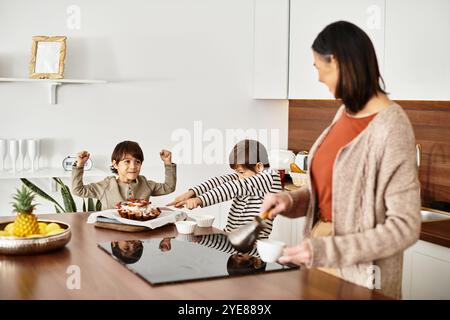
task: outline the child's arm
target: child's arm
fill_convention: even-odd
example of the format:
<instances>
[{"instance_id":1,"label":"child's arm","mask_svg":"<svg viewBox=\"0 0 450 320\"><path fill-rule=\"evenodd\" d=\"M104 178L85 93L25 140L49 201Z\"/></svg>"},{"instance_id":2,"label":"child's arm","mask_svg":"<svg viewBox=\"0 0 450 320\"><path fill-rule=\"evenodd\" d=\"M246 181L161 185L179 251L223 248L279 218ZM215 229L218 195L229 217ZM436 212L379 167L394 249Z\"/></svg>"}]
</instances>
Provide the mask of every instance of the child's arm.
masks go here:
<instances>
[{"instance_id":1,"label":"child's arm","mask_svg":"<svg viewBox=\"0 0 450 320\"><path fill-rule=\"evenodd\" d=\"M86 151L82 151L77 154L77 158L76 165L72 169L72 192L76 195L85 198L94 198L99 199L101 195L102 191L100 185L98 185L102 183L92 183L88 185L84 185L83 182L84 165L90 157L90 153Z\"/></svg>"},{"instance_id":2,"label":"child's arm","mask_svg":"<svg viewBox=\"0 0 450 320\"><path fill-rule=\"evenodd\" d=\"M165 164L165 182L163 183L159 183L149 180L147 182L151 190L151 196L157 196L169 194L175 191L176 185L176 164L171 163L169 164Z\"/></svg>"},{"instance_id":3,"label":"child's arm","mask_svg":"<svg viewBox=\"0 0 450 320\"><path fill-rule=\"evenodd\" d=\"M235 180L239 180L239 178L238 174L234 173L232 174L228 174L217 177L214 177L210 179L205 181L199 185L191 188L195 194L196 197L222 185L228 182Z\"/></svg>"},{"instance_id":4,"label":"child's arm","mask_svg":"<svg viewBox=\"0 0 450 320\"><path fill-rule=\"evenodd\" d=\"M197 197L201 200L201 206L204 207L227 201L239 196L258 196L262 198L267 193L277 191L276 185L280 184L279 176L273 175L269 172L264 172L241 180L231 180Z\"/></svg>"},{"instance_id":5,"label":"child's arm","mask_svg":"<svg viewBox=\"0 0 450 320\"><path fill-rule=\"evenodd\" d=\"M93 183L86 185L83 184L83 179L84 167L72 167L72 193L77 196L84 198L91 198L100 199L102 193L103 193L102 189L104 189L103 185L103 181L98 183Z\"/></svg>"},{"instance_id":6,"label":"child's arm","mask_svg":"<svg viewBox=\"0 0 450 320\"><path fill-rule=\"evenodd\" d=\"M196 205L192 203L192 199L198 199L197 197L201 194L222 185L227 182L238 178L238 174L229 174L221 176L212 178L195 187L190 188L188 191L175 198L175 199L167 204L167 206L174 206L178 208L185 206L190 209L195 208L201 204Z\"/></svg>"}]
</instances>

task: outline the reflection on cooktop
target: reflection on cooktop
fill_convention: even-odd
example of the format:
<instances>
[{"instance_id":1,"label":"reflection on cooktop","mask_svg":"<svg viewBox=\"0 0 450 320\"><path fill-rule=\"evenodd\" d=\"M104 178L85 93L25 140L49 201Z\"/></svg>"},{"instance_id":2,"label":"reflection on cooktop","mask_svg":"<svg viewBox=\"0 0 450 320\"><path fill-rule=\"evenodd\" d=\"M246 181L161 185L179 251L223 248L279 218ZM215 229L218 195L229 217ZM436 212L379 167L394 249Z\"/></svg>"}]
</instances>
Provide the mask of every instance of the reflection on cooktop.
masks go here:
<instances>
[{"instance_id":1,"label":"reflection on cooktop","mask_svg":"<svg viewBox=\"0 0 450 320\"><path fill-rule=\"evenodd\" d=\"M140 276L151 284L156 284L213 278L288 270L298 267L287 266L276 263L265 263L259 258L256 249L247 254L242 254L235 251L229 242L227 236L222 234L213 234L204 236L180 235L174 238L160 238L141 240L127 240L99 243L98 246L132 271Z\"/></svg>"}]
</instances>

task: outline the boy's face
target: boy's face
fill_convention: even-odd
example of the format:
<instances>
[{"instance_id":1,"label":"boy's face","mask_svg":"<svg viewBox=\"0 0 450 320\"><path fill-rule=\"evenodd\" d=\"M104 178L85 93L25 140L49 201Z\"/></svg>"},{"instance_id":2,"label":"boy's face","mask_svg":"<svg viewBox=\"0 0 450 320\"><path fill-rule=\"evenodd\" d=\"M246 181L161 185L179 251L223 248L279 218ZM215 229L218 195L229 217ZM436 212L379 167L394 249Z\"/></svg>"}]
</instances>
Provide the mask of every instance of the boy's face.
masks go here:
<instances>
[{"instance_id":1,"label":"boy's face","mask_svg":"<svg viewBox=\"0 0 450 320\"><path fill-rule=\"evenodd\" d=\"M240 180L241 179L244 179L255 175L263 170L263 166L262 163L258 163L255 167L256 172L253 171L248 169L241 165L237 165L235 169L235 171L238 175Z\"/></svg>"},{"instance_id":2,"label":"boy's face","mask_svg":"<svg viewBox=\"0 0 450 320\"><path fill-rule=\"evenodd\" d=\"M117 163L114 159L113 164L114 168L118 171L119 179L124 182L131 182L137 179L140 173L142 162L139 160L128 154L126 154L122 160Z\"/></svg>"},{"instance_id":3,"label":"boy's face","mask_svg":"<svg viewBox=\"0 0 450 320\"><path fill-rule=\"evenodd\" d=\"M120 240L122 241L117 241L113 242L114 247L115 246L118 246L121 251L123 256L128 257L133 256L135 253L137 249L140 244L140 241L138 240Z\"/></svg>"}]
</instances>

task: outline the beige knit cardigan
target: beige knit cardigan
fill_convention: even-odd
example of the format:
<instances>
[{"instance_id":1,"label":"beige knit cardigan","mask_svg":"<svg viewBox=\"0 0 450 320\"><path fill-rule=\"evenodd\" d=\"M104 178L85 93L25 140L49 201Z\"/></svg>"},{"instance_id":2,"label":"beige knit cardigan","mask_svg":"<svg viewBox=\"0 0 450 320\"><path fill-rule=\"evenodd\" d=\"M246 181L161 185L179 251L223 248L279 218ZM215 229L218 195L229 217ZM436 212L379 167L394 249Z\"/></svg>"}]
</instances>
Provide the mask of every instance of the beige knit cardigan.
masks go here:
<instances>
[{"instance_id":1,"label":"beige knit cardigan","mask_svg":"<svg viewBox=\"0 0 450 320\"><path fill-rule=\"evenodd\" d=\"M292 192L294 202L293 209L285 215L295 217L306 215L304 236L311 245L313 252L312 262L306 267L329 267L336 268L343 279L375 290L372 280L381 275L380 290L383 294L396 298L401 298L403 251L416 242L419 236L421 224L420 212L421 204L415 152L415 139L411 124L406 114L399 105L393 104L378 113L365 129L354 139L339 150L334 163L332 193L332 216L333 236L310 239L311 230L318 217L318 212L315 189L310 176L308 186ZM316 151L333 125L344 111L345 107L341 105L332 123L319 137L310 150L309 169ZM374 275L372 270L381 271Z\"/></svg>"}]
</instances>

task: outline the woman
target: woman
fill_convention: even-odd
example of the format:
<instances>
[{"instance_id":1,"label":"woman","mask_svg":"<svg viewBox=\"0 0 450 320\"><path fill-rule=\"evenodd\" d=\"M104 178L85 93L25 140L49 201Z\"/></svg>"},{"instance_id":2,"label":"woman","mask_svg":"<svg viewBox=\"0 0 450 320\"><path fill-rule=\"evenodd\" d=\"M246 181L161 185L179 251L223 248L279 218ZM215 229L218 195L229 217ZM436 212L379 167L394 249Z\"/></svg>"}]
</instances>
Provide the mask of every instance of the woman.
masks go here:
<instances>
[{"instance_id":1,"label":"woman","mask_svg":"<svg viewBox=\"0 0 450 320\"><path fill-rule=\"evenodd\" d=\"M319 137L310 150L309 163L309 185L296 191L266 195L261 212L271 208L270 219L279 214L293 218L306 216L304 239L299 245L286 249L279 261L285 263L305 264L308 268L317 267L355 283L374 289L380 289L382 293L397 298L401 298L402 263L403 251L418 239L421 223L419 186L415 154L415 139L409 119L401 107L390 100L380 85L381 78L374 48L369 38L360 28L348 22L340 21L328 25L317 37L312 46L315 66L318 70L319 78L342 103L332 123ZM381 279L380 283L373 283L373 279Z\"/></svg>"}]
</instances>

